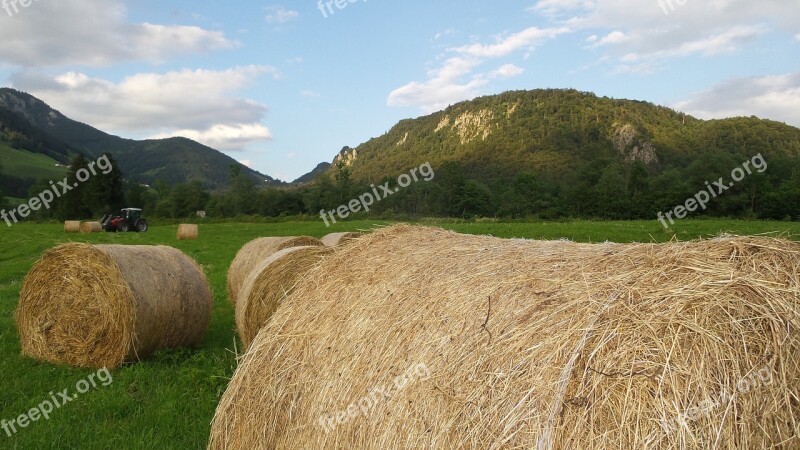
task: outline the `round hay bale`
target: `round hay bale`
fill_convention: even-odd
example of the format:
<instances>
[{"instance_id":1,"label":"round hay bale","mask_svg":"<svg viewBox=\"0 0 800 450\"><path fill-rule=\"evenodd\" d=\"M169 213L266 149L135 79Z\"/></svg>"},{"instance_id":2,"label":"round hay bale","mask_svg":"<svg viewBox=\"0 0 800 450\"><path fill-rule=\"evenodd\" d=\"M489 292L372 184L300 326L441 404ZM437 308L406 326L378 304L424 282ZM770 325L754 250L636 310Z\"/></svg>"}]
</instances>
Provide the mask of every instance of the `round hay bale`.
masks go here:
<instances>
[{"instance_id":1,"label":"round hay bale","mask_svg":"<svg viewBox=\"0 0 800 450\"><path fill-rule=\"evenodd\" d=\"M80 233L86 234L95 233L99 233L103 231L102 225L98 222L84 222L80 224Z\"/></svg>"},{"instance_id":2,"label":"round hay bale","mask_svg":"<svg viewBox=\"0 0 800 450\"><path fill-rule=\"evenodd\" d=\"M322 246L306 246L289 248L276 252L261 263L253 270L243 284L236 306L235 316L237 329L245 349L249 347L252 341L260 330L269 320L285 297L290 294L299 280L326 255L334 251L330 248Z\"/></svg>"},{"instance_id":3,"label":"round hay bale","mask_svg":"<svg viewBox=\"0 0 800 450\"><path fill-rule=\"evenodd\" d=\"M212 300L211 293L204 273L194 261L174 248L161 246L138 246L66 244L50 250L32 267L23 284L15 317L24 354L39 360L90 368L113 368L124 362L136 361L158 350L200 344L209 322Z\"/></svg>"},{"instance_id":4,"label":"round hay bale","mask_svg":"<svg viewBox=\"0 0 800 450\"><path fill-rule=\"evenodd\" d=\"M235 304L245 280L253 269L264 260L273 254L279 251L287 248L305 246L323 246L322 242L312 237L302 236L304 237L268 237L256 239L246 244L241 248L232 262L228 272L228 291L230 301Z\"/></svg>"},{"instance_id":5,"label":"round hay bale","mask_svg":"<svg viewBox=\"0 0 800 450\"><path fill-rule=\"evenodd\" d=\"M194 240L198 239L199 231L199 226L195 224L180 224L178 228L177 237L178 240Z\"/></svg>"},{"instance_id":6,"label":"round hay bale","mask_svg":"<svg viewBox=\"0 0 800 450\"><path fill-rule=\"evenodd\" d=\"M64 229L65 233L79 233L81 229L81 222L79 221L65 221L64 224Z\"/></svg>"},{"instance_id":7,"label":"round hay bale","mask_svg":"<svg viewBox=\"0 0 800 450\"><path fill-rule=\"evenodd\" d=\"M363 233L349 232L342 232L340 233L332 233L325 236L321 240L324 245L331 247L335 247L347 241L360 237Z\"/></svg>"},{"instance_id":8,"label":"round hay bale","mask_svg":"<svg viewBox=\"0 0 800 450\"><path fill-rule=\"evenodd\" d=\"M766 238L732 238L669 244L584 244L500 239L463 235L436 229L401 226L380 230L338 249L306 274L254 340L235 373L213 418L210 448L532 448L536 449L797 448L800 384L800 243Z\"/></svg>"}]
</instances>

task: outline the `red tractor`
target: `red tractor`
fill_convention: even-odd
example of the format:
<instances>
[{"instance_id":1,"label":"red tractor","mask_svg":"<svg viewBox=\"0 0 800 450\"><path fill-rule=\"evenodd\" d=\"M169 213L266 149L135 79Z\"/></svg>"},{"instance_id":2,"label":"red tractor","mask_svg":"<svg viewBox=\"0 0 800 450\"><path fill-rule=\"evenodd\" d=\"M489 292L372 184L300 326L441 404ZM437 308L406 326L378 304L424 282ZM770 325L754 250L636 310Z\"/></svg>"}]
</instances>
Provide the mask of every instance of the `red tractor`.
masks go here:
<instances>
[{"instance_id":1,"label":"red tractor","mask_svg":"<svg viewBox=\"0 0 800 450\"><path fill-rule=\"evenodd\" d=\"M142 216L142 210L137 208L126 208L121 210L121 215L107 214L101 219L101 223L104 230L108 232L127 232L131 231L140 232L144 232L148 231L148 223Z\"/></svg>"}]
</instances>

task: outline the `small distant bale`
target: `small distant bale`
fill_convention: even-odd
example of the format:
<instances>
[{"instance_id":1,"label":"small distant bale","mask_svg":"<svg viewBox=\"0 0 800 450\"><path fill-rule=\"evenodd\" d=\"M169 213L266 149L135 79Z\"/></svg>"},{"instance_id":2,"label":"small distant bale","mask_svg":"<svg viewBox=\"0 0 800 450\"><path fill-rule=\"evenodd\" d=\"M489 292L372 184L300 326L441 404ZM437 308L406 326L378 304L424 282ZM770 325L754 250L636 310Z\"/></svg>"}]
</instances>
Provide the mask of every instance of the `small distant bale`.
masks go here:
<instances>
[{"instance_id":1,"label":"small distant bale","mask_svg":"<svg viewBox=\"0 0 800 450\"><path fill-rule=\"evenodd\" d=\"M64 229L65 233L79 233L81 230L81 222L79 221L65 221L64 224Z\"/></svg>"},{"instance_id":2,"label":"small distant bale","mask_svg":"<svg viewBox=\"0 0 800 450\"><path fill-rule=\"evenodd\" d=\"M285 249L271 255L252 271L245 281L236 304L235 316L237 329L245 349L247 349L258 333L268 321L286 297L293 291L296 284L304 275L327 255L333 252L333 248L322 246L305 246Z\"/></svg>"},{"instance_id":3,"label":"small distant bale","mask_svg":"<svg viewBox=\"0 0 800 450\"><path fill-rule=\"evenodd\" d=\"M350 240L355 239L363 235L363 233L349 232L341 232L339 233L332 233L325 236L320 240L327 246L330 247L335 247L344 243Z\"/></svg>"},{"instance_id":4,"label":"small distant bale","mask_svg":"<svg viewBox=\"0 0 800 450\"><path fill-rule=\"evenodd\" d=\"M86 234L95 233L99 233L103 231L102 226L99 222L83 222L80 226L80 233Z\"/></svg>"},{"instance_id":5,"label":"small distant bale","mask_svg":"<svg viewBox=\"0 0 800 450\"><path fill-rule=\"evenodd\" d=\"M125 362L137 361L159 350L200 344L210 321L212 297L207 280L201 268L191 259L177 249L161 246L90 245L74 243L59 246L47 252L31 269L24 280L15 317L23 354L38 360L87 368L114 368Z\"/></svg>"},{"instance_id":6,"label":"small distant bale","mask_svg":"<svg viewBox=\"0 0 800 450\"><path fill-rule=\"evenodd\" d=\"M194 240L198 239L199 233L199 229L198 225L194 224L180 224L178 228L177 239L180 240Z\"/></svg>"},{"instance_id":7,"label":"small distant bale","mask_svg":"<svg viewBox=\"0 0 800 450\"><path fill-rule=\"evenodd\" d=\"M266 237L256 239L246 244L241 248L232 262L228 272L228 289L230 301L235 304L245 280L258 265L273 254L286 248L306 246L325 246L321 241L312 237L305 236L301 237Z\"/></svg>"}]
</instances>

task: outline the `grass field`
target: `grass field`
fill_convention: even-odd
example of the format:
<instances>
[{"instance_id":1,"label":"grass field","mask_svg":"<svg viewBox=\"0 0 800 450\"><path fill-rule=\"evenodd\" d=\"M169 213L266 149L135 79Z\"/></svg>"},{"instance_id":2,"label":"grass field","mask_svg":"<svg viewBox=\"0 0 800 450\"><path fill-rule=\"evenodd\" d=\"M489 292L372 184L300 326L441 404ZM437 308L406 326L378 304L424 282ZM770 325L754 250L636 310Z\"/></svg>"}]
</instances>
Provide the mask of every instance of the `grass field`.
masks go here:
<instances>
[{"instance_id":1,"label":"grass field","mask_svg":"<svg viewBox=\"0 0 800 450\"><path fill-rule=\"evenodd\" d=\"M64 235L61 225L23 224L0 229L0 394L0 419L11 420L35 407L53 393L69 388L72 393L76 383L95 372L40 363L22 357L13 319L23 278L42 253L56 244L69 241L128 244L162 244L174 246L197 260L204 267L214 294L212 322L201 349L165 351L139 363L125 366L113 372L113 382L107 386L100 385L53 412L48 420L41 419L10 437L0 429L0 448L19 449L57 448L106 449L197 449L205 447L214 410L235 368L237 343L232 309L227 299L225 276L229 265L239 248L251 239L262 236L307 235L319 237L333 231L352 231L387 224L373 221L348 222L328 229L320 222L297 222L274 224L218 224L201 226L199 241L178 241L175 237L177 226L153 226L147 234ZM657 221L645 222L497 223L438 223L443 227L466 233L511 237L545 239L569 238L580 242L632 242L668 241L674 235L665 232ZM681 240L713 236L722 232L751 235L769 233L788 235L800 234L800 224L790 223L701 220L678 222L674 234Z\"/></svg>"},{"instance_id":2,"label":"grass field","mask_svg":"<svg viewBox=\"0 0 800 450\"><path fill-rule=\"evenodd\" d=\"M41 154L37 154L21 150L13 149L0 143L0 166L2 169L2 173L10 175L26 174L26 176L31 178L57 181L66 176L68 171L67 167L63 166L55 167L56 161L51 158Z\"/></svg>"}]
</instances>

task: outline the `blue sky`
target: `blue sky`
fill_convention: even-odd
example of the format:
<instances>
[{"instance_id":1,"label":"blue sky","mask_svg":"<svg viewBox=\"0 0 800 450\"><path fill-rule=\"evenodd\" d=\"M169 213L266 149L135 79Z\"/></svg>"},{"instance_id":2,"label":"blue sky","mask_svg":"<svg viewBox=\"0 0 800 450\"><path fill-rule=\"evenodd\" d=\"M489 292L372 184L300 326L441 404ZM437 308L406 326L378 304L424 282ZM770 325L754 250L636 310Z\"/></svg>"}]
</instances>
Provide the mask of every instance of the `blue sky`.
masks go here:
<instances>
[{"instance_id":1,"label":"blue sky","mask_svg":"<svg viewBox=\"0 0 800 450\"><path fill-rule=\"evenodd\" d=\"M0 4L0 84L29 92L69 116L114 134L135 139L184 135L216 148L264 173L288 181L333 158L344 145L354 146L386 132L401 119L427 114L459 101L515 89L574 88L612 97L645 100L682 110L703 118L755 115L800 126L800 7L796 0L713 0L619 0L437 1L339 0L339 4L308 0L283 2L36 0L27 5L9 0Z\"/></svg>"}]
</instances>

